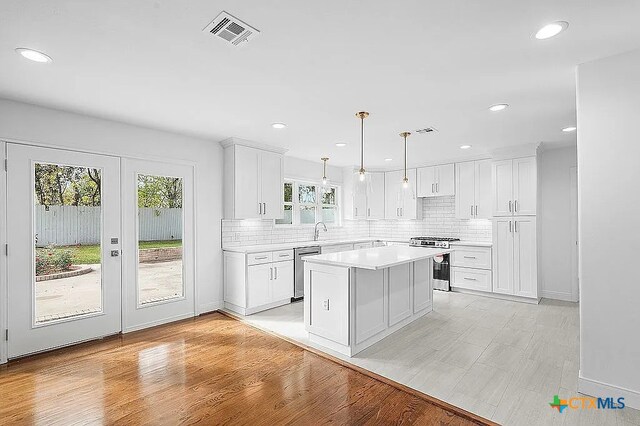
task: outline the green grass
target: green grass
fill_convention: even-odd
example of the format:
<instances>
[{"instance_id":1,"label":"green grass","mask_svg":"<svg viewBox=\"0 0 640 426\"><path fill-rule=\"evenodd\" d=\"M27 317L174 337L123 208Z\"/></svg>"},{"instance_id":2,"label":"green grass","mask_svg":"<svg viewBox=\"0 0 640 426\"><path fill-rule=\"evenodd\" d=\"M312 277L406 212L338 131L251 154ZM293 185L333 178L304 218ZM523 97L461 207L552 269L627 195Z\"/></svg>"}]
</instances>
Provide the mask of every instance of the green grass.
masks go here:
<instances>
[{"instance_id":1,"label":"green grass","mask_svg":"<svg viewBox=\"0 0 640 426\"><path fill-rule=\"evenodd\" d=\"M62 248L68 248L73 250L74 254L74 264L96 264L100 263L100 254L99 245L84 245L80 246L59 247ZM142 249L163 248L182 247L182 240L164 240L162 241L143 241L139 242L139 248Z\"/></svg>"}]
</instances>

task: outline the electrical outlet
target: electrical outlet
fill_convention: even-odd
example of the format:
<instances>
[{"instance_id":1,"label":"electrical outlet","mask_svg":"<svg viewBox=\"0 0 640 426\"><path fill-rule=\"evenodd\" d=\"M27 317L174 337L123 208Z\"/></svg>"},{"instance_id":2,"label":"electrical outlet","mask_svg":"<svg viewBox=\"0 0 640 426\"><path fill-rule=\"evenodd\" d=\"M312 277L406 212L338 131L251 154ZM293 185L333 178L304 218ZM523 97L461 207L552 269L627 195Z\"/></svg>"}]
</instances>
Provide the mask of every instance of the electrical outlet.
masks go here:
<instances>
[{"instance_id":1,"label":"electrical outlet","mask_svg":"<svg viewBox=\"0 0 640 426\"><path fill-rule=\"evenodd\" d=\"M323 301L323 308L328 311L329 309L329 299Z\"/></svg>"}]
</instances>

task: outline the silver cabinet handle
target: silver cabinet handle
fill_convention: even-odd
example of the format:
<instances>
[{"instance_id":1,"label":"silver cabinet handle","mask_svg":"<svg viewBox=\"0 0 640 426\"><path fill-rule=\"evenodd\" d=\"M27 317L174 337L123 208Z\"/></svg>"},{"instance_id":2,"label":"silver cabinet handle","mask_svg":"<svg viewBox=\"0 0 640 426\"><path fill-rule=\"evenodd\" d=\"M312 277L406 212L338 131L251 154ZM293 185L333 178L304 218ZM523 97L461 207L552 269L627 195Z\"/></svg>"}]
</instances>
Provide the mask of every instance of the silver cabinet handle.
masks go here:
<instances>
[{"instance_id":1,"label":"silver cabinet handle","mask_svg":"<svg viewBox=\"0 0 640 426\"><path fill-rule=\"evenodd\" d=\"M432 183L432 193L436 192L434 190L435 184Z\"/></svg>"},{"instance_id":2,"label":"silver cabinet handle","mask_svg":"<svg viewBox=\"0 0 640 426\"><path fill-rule=\"evenodd\" d=\"M471 216L475 215L474 214L474 208L472 204L471 206Z\"/></svg>"},{"instance_id":3,"label":"silver cabinet handle","mask_svg":"<svg viewBox=\"0 0 640 426\"><path fill-rule=\"evenodd\" d=\"M476 257L474 256L463 256L463 258L472 259L476 259Z\"/></svg>"},{"instance_id":4,"label":"silver cabinet handle","mask_svg":"<svg viewBox=\"0 0 640 426\"><path fill-rule=\"evenodd\" d=\"M509 232L512 232L512 223L513 222L509 221Z\"/></svg>"},{"instance_id":5,"label":"silver cabinet handle","mask_svg":"<svg viewBox=\"0 0 640 426\"><path fill-rule=\"evenodd\" d=\"M259 203L259 215L262 215L262 203Z\"/></svg>"},{"instance_id":6,"label":"silver cabinet handle","mask_svg":"<svg viewBox=\"0 0 640 426\"><path fill-rule=\"evenodd\" d=\"M263 214L265 214L266 216L267 211L266 207L266 203L263 203L264 208L263 209Z\"/></svg>"},{"instance_id":7,"label":"silver cabinet handle","mask_svg":"<svg viewBox=\"0 0 640 426\"><path fill-rule=\"evenodd\" d=\"M400 216L399 212L399 208L397 208L396 211L396 215L399 216Z\"/></svg>"},{"instance_id":8,"label":"silver cabinet handle","mask_svg":"<svg viewBox=\"0 0 640 426\"><path fill-rule=\"evenodd\" d=\"M514 231L517 232L518 232L518 226L517 228L518 221L514 221Z\"/></svg>"},{"instance_id":9,"label":"silver cabinet handle","mask_svg":"<svg viewBox=\"0 0 640 426\"><path fill-rule=\"evenodd\" d=\"M400 216L403 217L403 208L400 208Z\"/></svg>"},{"instance_id":10,"label":"silver cabinet handle","mask_svg":"<svg viewBox=\"0 0 640 426\"><path fill-rule=\"evenodd\" d=\"M273 280L273 269L274 268L270 267L270 280Z\"/></svg>"},{"instance_id":11,"label":"silver cabinet handle","mask_svg":"<svg viewBox=\"0 0 640 426\"><path fill-rule=\"evenodd\" d=\"M369 207L368 210L368 216L371 216L370 209Z\"/></svg>"},{"instance_id":12,"label":"silver cabinet handle","mask_svg":"<svg viewBox=\"0 0 640 426\"><path fill-rule=\"evenodd\" d=\"M465 280L477 281L477 279L473 278L464 277L464 281Z\"/></svg>"},{"instance_id":13,"label":"silver cabinet handle","mask_svg":"<svg viewBox=\"0 0 640 426\"><path fill-rule=\"evenodd\" d=\"M514 203L514 211L517 212L518 210L518 200L515 200Z\"/></svg>"},{"instance_id":14,"label":"silver cabinet handle","mask_svg":"<svg viewBox=\"0 0 640 426\"><path fill-rule=\"evenodd\" d=\"M281 254L278 256L282 258L283 257L289 257L289 255L287 254Z\"/></svg>"},{"instance_id":15,"label":"silver cabinet handle","mask_svg":"<svg viewBox=\"0 0 640 426\"><path fill-rule=\"evenodd\" d=\"M509 204L509 212L513 211L512 210L512 202L510 199Z\"/></svg>"},{"instance_id":16,"label":"silver cabinet handle","mask_svg":"<svg viewBox=\"0 0 640 426\"><path fill-rule=\"evenodd\" d=\"M254 259L258 260L262 260L267 259L267 256L260 256L262 257L257 257Z\"/></svg>"},{"instance_id":17,"label":"silver cabinet handle","mask_svg":"<svg viewBox=\"0 0 640 426\"><path fill-rule=\"evenodd\" d=\"M476 204L475 209L475 216L479 215L478 214L478 207Z\"/></svg>"},{"instance_id":18,"label":"silver cabinet handle","mask_svg":"<svg viewBox=\"0 0 640 426\"><path fill-rule=\"evenodd\" d=\"M277 281L278 277L278 268L276 267L274 268L275 272L275 278Z\"/></svg>"},{"instance_id":19,"label":"silver cabinet handle","mask_svg":"<svg viewBox=\"0 0 640 426\"><path fill-rule=\"evenodd\" d=\"M435 184L436 192L437 194L439 191L439 183L437 183Z\"/></svg>"}]
</instances>

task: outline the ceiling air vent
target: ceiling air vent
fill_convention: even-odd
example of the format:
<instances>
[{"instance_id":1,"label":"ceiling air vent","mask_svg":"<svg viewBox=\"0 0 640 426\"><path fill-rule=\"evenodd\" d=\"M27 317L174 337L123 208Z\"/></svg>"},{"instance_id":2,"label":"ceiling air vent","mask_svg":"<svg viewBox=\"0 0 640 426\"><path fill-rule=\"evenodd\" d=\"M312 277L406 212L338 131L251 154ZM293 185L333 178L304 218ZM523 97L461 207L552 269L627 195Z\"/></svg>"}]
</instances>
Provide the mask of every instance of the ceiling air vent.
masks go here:
<instances>
[{"instance_id":1,"label":"ceiling air vent","mask_svg":"<svg viewBox=\"0 0 640 426\"><path fill-rule=\"evenodd\" d=\"M207 25L203 31L206 31L230 43L235 46L241 46L261 33L260 31L224 11L222 11L212 22Z\"/></svg>"},{"instance_id":2,"label":"ceiling air vent","mask_svg":"<svg viewBox=\"0 0 640 426\"><path fill-rule=\"evenodd\" d=\"M434 132L437 132L437 129L433 127L428 127L424 128L415 130L416 133L423 134Z\"/></svg>"}]
</instances>

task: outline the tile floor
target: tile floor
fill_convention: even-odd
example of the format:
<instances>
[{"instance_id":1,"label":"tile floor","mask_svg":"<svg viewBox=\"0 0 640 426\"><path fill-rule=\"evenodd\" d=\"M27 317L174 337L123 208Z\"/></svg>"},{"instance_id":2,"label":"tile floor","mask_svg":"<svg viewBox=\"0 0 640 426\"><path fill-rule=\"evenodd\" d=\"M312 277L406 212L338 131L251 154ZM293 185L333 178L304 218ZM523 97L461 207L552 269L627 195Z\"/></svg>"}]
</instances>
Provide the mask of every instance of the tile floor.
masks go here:
<instances>
[{"instance_id":1,"label":"tile floor","mask_svg":"<svg viewBox=\"0 0 640 426\"><path fill-rule=\"evenodd\" d=\"M640 411L627 408L623 410L566 410L562 415L548 406L555 393L565 398L577 395L577 380L579 360L579 313L577 304L544 299L539 306L457 293L435 292L433 312L407 326L352 358L332 354L369 370L505 425L640 425ZM299 302L249 316L245 320L261 328L273 331L311 346L303 325L303 304Z\"/></svg>"}]
</instances>

